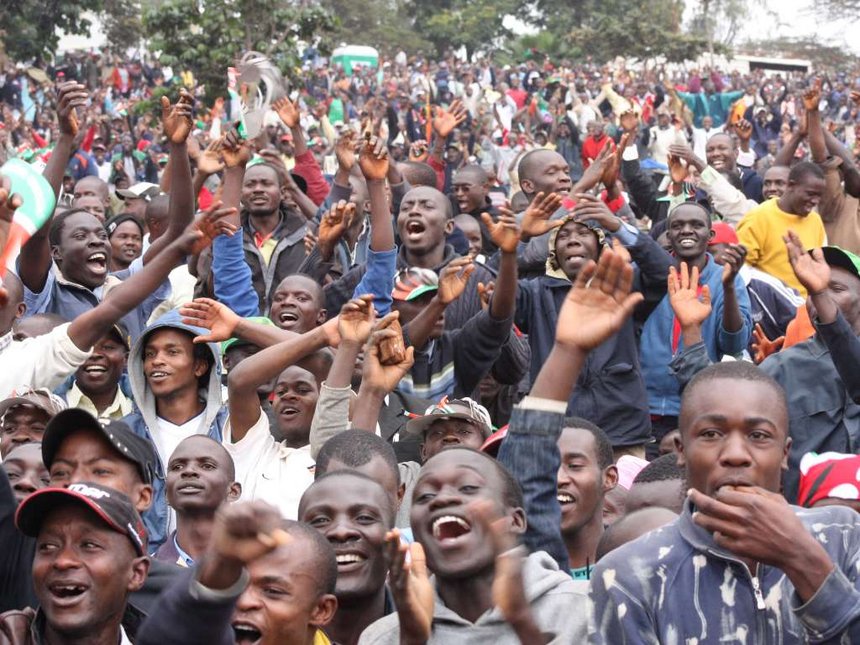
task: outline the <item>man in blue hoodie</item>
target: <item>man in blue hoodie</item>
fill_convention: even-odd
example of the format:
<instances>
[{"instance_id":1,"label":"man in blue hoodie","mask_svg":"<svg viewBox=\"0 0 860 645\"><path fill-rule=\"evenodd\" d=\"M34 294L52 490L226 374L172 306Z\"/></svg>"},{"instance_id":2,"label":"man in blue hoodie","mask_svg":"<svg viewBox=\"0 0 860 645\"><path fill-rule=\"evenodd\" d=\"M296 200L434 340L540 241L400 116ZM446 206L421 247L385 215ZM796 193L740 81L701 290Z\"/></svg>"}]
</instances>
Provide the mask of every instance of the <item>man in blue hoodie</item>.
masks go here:
<instances>
[{"instance_id":1,"label":"man in blue hoodie","mask_svg":"<svg viewBox=\"0 0 860 645\"><path fill-rule=\"evenodd\" d=\"M790 506L779 492L791 445L786 394L777 382L749 362L735 361L710 366L695 376L685 390L680 413L679 463L685 467L690 491L681 515L675 522L651 532L603 557L591 575L589 636L592 643L733 642L780 643L860 642L860 579L857 564L860 553L860 516L850 509L833 506L806 509Z\"/></svg>"},{"instance_id":2,"label":"man in blue hoodie","mask_svg":"<svg viewBox=\"0 0 860 645\"><path fill-rule=\"evenodd\" d=\"M214 343L193 343L195 336L208 334L207 330L183 323L178 311L170 311L147 328L135 344L129 356L128 369L131 387L137 410L123 419L136 434L152 442L159 456L154 483L154 500L152 512L157 520L157 527L150 527L150 546L156 549L164 540L168 532L168 511L165 488L165 467L170 455L182 440L195 434L207 435L220 442L228 410L222 403L219 347Z\"/></svg>"},{"instance_id":3,"label":"man in blue hoodie","mask_svg":"<svg viewBox=\"0 0 860 645\"><path fill-rule=\"evenodd\" d=\"M708 244L714 234L709 213L696 202L685 202L672 209L667 219L667 237L676 260L699 270L699 293L707 287L710 292L712 312L702 325L702 336L712 361L717 362L725 355L739 355L747 347L752 329L749 296L743 280L738 274L746 252L741 245L729 246L724 253L724 265L717 265L708 250ZM648 392L654 437L658 442L666 432L676 428L680 405L680 385L668 367L673 357L683 348L681 328L673 312L667 295L646 320L641 337L641 355L642 371Z\"/></svg>"}]
</instances>

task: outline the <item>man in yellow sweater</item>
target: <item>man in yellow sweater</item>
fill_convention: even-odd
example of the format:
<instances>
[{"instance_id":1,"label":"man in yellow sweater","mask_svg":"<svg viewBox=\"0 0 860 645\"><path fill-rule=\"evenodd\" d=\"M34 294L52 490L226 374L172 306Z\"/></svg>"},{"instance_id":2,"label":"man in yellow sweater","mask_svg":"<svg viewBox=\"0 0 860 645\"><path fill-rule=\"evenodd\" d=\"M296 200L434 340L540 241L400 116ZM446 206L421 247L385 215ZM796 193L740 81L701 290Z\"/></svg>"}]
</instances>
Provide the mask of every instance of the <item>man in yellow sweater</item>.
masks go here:
<instances>
[{"instance_id":1,"label":"man in yellow sweater","mask_svg":"<svg viewBox=\"0 0 860 645\"><path fill-rule=\"evenodd\" d=\"M809 162L802 162L795 165L789 173L788 186L781 197L768 200L757 207L747 212L737 226L738 239L747 249L746 263L772 275L806 296L806 291L795 276L788 259L783 238L788 230L794 231L799 237L805 249L821 247L826 244L826 234L820 215L815 211L825 187L823 172L817 165Z\"/></svg>"}]
</instances>

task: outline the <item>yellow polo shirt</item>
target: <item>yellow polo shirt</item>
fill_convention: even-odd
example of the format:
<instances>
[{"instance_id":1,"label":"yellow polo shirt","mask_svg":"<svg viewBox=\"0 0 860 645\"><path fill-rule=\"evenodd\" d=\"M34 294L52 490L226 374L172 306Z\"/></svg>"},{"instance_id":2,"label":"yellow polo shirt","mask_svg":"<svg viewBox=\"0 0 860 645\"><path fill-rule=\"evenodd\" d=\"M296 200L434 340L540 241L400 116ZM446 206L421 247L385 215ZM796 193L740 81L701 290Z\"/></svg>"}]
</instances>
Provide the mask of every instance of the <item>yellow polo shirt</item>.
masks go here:
<instances>
[{"instance_id":1,"label":"yellow polo shirt","mask_svg":"<svg viewBox=\"0 0 860 645\"><path fill-rule=\"evenodd\" d=\"M806 291L797 279L791 267L783 237L790 230L797 234L806 250L823 246L827 243L824 225L819 214L813 211L804 217L791 214L779 209L777 198L772 198L747 212L736 227L739 240L747 249L746 263L776 277L786 284L796 289L805 297Z\"/></svg>"}]
</instances>

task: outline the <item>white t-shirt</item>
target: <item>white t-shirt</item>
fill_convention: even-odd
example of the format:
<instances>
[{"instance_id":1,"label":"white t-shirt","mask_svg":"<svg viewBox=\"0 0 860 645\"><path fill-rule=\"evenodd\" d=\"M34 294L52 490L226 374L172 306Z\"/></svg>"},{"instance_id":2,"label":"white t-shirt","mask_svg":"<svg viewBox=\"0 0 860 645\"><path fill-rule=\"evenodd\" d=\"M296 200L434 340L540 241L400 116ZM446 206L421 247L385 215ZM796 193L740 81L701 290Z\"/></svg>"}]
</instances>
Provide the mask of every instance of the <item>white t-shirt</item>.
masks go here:
<instances>
[{"instance_id":1,"label":"white t-shirt","mask_svg":"<svg viewBox=\"0 0 860 645\"><path fill-rule=\"evenodd\" d=\"M205 408L203 412L181 425L176 425L165 419L157 417L158 426L152 434L155 445L160 459L166 470L170 456L182 440L198 433L201 428L201 422L202 418L205 413Z\"/></svg>"},{"instance_id":2,"label":"white t-shirt","mask_svg":"<svg viewBox=\"0 0 860 645\"><path fill-rule=\"evenodd\" d=\"M309 444L298 449L287 447L284 443L275 441L270 432L268 419L265 413L260 409L260 417L240 442L233 442L231 426L229 420L224 429L223 444L233 458L236 471L236 479L242 486L241 501L262 500L278 508L286 519L297 519L298 504L303 493L313 481L315 463L311 456Z\"/></svg>"}]
</instances>

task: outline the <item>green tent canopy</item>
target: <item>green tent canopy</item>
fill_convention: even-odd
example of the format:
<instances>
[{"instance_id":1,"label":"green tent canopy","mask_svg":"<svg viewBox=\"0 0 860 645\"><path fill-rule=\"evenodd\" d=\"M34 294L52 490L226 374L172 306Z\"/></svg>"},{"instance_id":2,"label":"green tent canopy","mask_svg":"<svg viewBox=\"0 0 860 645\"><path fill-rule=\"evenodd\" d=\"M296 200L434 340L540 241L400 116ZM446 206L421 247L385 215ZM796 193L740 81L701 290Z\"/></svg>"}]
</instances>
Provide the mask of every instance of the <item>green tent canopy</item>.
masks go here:
<instances>
[{"instance_id":1,"label":"green tent canopy","mask_svg":"<svg viewBox=\"0 0 860 645\"><path fill-rule=\"evenodd\" d=\"M347 75L353 75L355 68L364 66L376 69L379 64L379 55L377 50L373 47L357 45L349 45L336 48L333 52L331 58L332 64L342 66Z\"/></svg>"}]
</instances>

